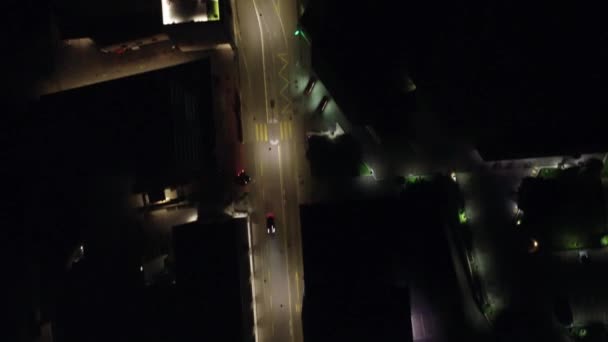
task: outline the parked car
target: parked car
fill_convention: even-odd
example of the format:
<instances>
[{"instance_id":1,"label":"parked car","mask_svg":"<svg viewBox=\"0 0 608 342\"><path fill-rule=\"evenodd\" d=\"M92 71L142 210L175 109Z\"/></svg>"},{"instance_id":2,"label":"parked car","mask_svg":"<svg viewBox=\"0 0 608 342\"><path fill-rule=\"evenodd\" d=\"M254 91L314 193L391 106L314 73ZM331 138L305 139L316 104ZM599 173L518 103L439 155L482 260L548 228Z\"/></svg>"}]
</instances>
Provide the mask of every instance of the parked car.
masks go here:
<instances>
[{"instance_id":1,"label":"parked car","mask_svg":"<svg viewBox=\"0 0 608 342\"><path fill-rule=\"evenodd\" d=\"M304 91L305 95L310 95L316 84L317 80L314 76L312 77L311 77Z\"/></svg>"},{"instance_id":2,"label":"parked car","mask_svg":"<svg viewBox=\"0 0 608 342\"><path fill-rule=\"evenodd\" d=\"M321 114L326 108L330 100L331 99L327 96L324 96L319 104L318 109L318 110Z\"/></svg>"}]
</instances>

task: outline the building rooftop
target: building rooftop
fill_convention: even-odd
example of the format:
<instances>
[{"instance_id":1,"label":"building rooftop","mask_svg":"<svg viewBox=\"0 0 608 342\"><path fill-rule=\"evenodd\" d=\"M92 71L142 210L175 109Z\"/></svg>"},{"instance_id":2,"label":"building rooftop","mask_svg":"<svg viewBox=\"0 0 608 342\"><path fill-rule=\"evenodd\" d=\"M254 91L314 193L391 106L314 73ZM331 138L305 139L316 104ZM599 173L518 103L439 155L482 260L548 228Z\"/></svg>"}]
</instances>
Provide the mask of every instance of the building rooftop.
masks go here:
<instances>
[{"instance_id":1,"label":"building rooftop","mask_svg":"<svg viewBox=\"0 0 608 342\"><path fill-rule=\"evenodd\" d=\"M69 140L67 136L82 135L86 138L80 141L81 146L95 134L105 137L114 134L111 146L124 153L128 153L136 176L135 192L144 192L151 189L164 189L167 185L186 184L204 171L213 170L215 135L212 111L210 61L206 59L200 61L71 90L41 97L41 101L37 105L42 115L38 122L48 121L60 126L69 133L58 135L69 144L79 140ZM101 159L96 153L89 153L86 158Z\"/></svg>"},{"instance_id":2,"label":"building rooftop","mask_svg":"<svg viewBox=\"0 0 608 342\"><path fill-rule=\"evenodd\" d=\"M249 270L247 254L247 219L231 219L221 222L203 224L196 222L178 226L173 228L173 240L176 268L176 280L181 306L179 322L180 329L175 333L188 340L201 339L219 341L246 341L253 336L253 314L251 310L251 290L249 286Z\"/></svg>"},{"instance_id":3,"label":"building rooftop","mask_svg":"<svg viewBox=\"0 0 608 342\"><path fill-rule=\"evenodd\" d=\"M519 7L494 3L440 3L433 2L398 4L388 1L361 2L313 0L302 18L302 25L311 42L313 67L346 116L355 124L371 124L381 137L405 131L411 141L416 135L418 126L404 120L412 111L433 112L439 120L432 125L443 128L449 134L475 144L485 160L495 160L607 151L608 145L603 137L601 118L607 106L603 98L602 80L608 75L608 69L601 59L608 51L602 43L607 37L605 29L600 29L603 19L597 14L581 17L589 12L577 7L552 6L549 12L544 2L532 5L527 11L520 11ZM407 75L416 85L415 95L401 93Z\"/></svg>"},{"instance_id":4,"label":"building rooftop","mask_svg":"<svg viewBox=\"0 0 608 342\"><path fill-rule=\"evenodd\" d=\"M603 138L603 127L599 117L588 113L580 113L581 109L573 109L571 114L558 114L552 115L536 114L526 118L524 115L513 115L508 118L496 116L495 120L487 125L487 131L480 134L476 146L482 158L487 161L492 161L559 156L573 156L583 154L601 153L608 151L608 141ZM580 114L576 119L576 113Z\"/></svg>"},{"instance_id":5,"label":"building rooftop","mask_svg":"<svg viewBox=\"0 0 608 342\"><path fill-rule=\"evenodd\" d=\"M377 216L363 203L354 203L302 206L301 212L305 283L305 291L303 307L303 319L304 336L306 340L323 341L340 341L347 340L370 341L378 340L391 341L407 341L411 339L409 292L408 283L393 278L393 264L399 265L399 255L391 256L395 249L375 247L382 243L387 243L377 233L380 227L389 236L391 230L390 219L383 215ZM353 211L360 214L352 216Z\"/></svg>"},{"instance_id":6,"label":"building rooftop","mask_svg":"<svg viewBox=\"0 0 608 342\"><path fill-rule=\"evenodd\" d=\"M100 2L84 2L72 0L56 0L52 10L62 39L90 37L101 47L166 32L171 34L173 38L187 40L189 35L196 34L195 38L197 43L211 45L230 42L225 24L220 24L220 20L229 5L220 0L144 0L124 1L112 0ZM206 23L219 25L206 25L202 30L195 26L187 25L187 28L177 29L182 24Z\"/></svg>"},{"instance_id":7,"label":"building rooftop","mask_svg":"<svg viewBox=\"0 0 608 342\"><path fill-rule=\"evenodd\" d=\"M101 45L138 38L149 35L160 33L162 28L162 13L160 0L143 0L125 1L115 0L91 2L85 2L73 0L58 0L54 2L53 11L62 39L91 37Z\"/></svg>"},{"instance_id":8,"label":"building rooftop","mask_svg":"<svg viewBox=\"0 0 608 342\"><path fill-rule=\"evenodd\" d=\"M162 17L164 25L168 25L192 22L220 21L220 8L219 4L220 0L157 0L162 2Z\"/></svg>"},{"instance_id":9,"label":"building rooftop","mask_svg":"<svg viewBox=\"0 0 608 342\"><path fill-rule=\"evenodd\" d=\"M304 205L300 207L301 216L305 291L303 306L303 326L305 339L317 341L355 340L362 341L406 341L410 340L443 341L449 336L460 336L465 323L460 312L462 304L444 229L444 222L437 210L438 198L432 196L429 192L421 197L421 191L408 199L386 198L369 201L351 201L323 204Z\"/></svg>"},{"instance_id":10,"label":"building rooftop","mask_svg":"<svg viewBox=\"0 0 608 342\"><path fill-rule=\"evenodd\" d=\"M401 93L399 87L408 75L407 66L396 61L403 61L403 55L397 47L392 53L387 53L386 49L378 49L391 41L389 36L380 33L389 27L381 24L382 20L375 16L361 16L361 14L370 13L378 9L375 3L357 3L356 5L340 6L341 1L327 2L312 1L301 21L303 28L311 42L313 67L323 82L351 122L360 125L370 124L379 125L387 118L397 119L401 117L393 117L397 113L406 114L412 101ZM367 50L365 54L360 53L362 36L371 37L364 41Z\"/></svg>"}]
</instances>

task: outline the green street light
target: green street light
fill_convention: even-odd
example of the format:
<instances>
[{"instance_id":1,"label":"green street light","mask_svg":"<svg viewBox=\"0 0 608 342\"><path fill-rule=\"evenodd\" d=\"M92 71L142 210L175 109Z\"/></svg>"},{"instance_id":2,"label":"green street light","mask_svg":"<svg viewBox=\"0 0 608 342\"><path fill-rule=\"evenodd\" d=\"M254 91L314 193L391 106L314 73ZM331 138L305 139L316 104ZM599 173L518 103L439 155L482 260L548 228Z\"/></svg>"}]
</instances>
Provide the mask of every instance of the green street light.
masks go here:
<instances>
[{"instance_id":1,"label":"green street light","mask_svg":"<svg viewBox=\"0 0 608 342\"><path fill-rule=\"evenodd\" d=\"M295 36L298 36L301 32L298 28L294 33Z\"/></svg>"}]
</instances>

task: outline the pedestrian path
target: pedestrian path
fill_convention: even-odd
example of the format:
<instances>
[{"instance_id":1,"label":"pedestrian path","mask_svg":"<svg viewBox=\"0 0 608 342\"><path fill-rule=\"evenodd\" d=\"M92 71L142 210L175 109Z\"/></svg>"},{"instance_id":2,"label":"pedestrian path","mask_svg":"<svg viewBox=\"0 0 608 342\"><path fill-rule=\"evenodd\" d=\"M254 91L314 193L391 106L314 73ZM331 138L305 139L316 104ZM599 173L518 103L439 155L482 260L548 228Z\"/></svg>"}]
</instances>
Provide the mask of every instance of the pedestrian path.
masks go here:
<instances>
[{"instance_id":1,"label":"pedestrian path","mask_svg":"<svg viewBox=\"0 0 608 342\"><path fill-rule=\"evenodd\" d=\"M255 125L256 141L268 141L268 125L266 124L260 124L256 123Z\"/></svg>"},{"instance_id":2,"label":"pedestrian path","mask_svg":"<svg viewBox=\"0 0 608 342\"><path fill-rule=\"evenodd\" d=\"M264 123L255 123L255 133L256 141L260 142L264 142L269 141L269 125L274 133L278 125L278 127L280 140L283 141L289 140L293 138L293 123L290 121L280 121L282 122L268 124Z\"/></svg>"},{"instance_id":3,"label":"pedestrian path","mask_svg":"<svg viewBox=\"0 0 608 342\"><path fill-rule=\"evenodd\" d=\"M290 121L284 121L279 123L280 125L280 140L287 140L292 138L293 137L293 133L292 122Z\"/></svg>"}]
</instances>

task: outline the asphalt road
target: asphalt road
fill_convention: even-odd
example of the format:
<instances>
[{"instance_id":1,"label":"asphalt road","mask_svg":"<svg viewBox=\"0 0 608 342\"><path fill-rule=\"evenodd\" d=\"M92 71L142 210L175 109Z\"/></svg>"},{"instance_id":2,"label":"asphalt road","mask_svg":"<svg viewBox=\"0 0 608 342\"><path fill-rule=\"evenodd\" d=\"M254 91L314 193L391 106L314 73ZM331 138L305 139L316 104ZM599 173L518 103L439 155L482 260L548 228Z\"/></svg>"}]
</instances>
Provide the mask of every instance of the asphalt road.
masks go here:
<instances>
[{"instance_id":1,"label":"asphalt road","mask_svg":"<svg viewBox=\"0 0 608 342\"><path fill-rule=\"evenodd\" d=\"M298 19L295 0L282 1L274 0L245 0L236 2L236 19L244 145L244 157L243 164L253 178L250 193L253 210L252 216L255 306L257 322L256 327L258 341L302 341L302 335L300 315L302 298L302 271L299 214L301 168L304 162L303 151L304 134L301 118L294 116L289 83L294 70L294 59L297 42L293 34ZM266 231L265 216L272 211L276 218L277 234L270 237Z\"/></svg>"}]
</instances>

